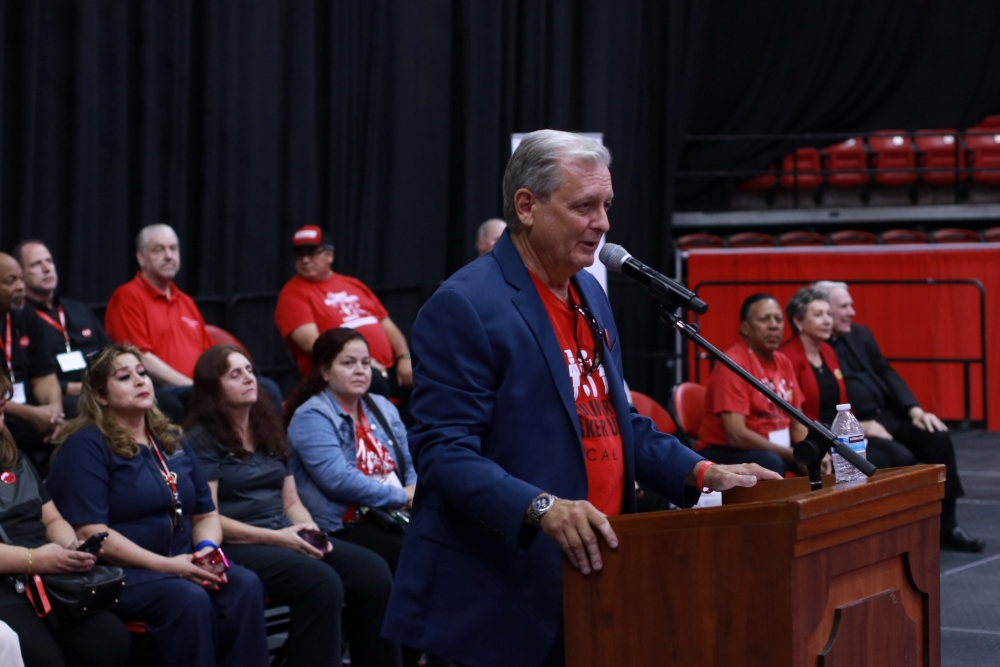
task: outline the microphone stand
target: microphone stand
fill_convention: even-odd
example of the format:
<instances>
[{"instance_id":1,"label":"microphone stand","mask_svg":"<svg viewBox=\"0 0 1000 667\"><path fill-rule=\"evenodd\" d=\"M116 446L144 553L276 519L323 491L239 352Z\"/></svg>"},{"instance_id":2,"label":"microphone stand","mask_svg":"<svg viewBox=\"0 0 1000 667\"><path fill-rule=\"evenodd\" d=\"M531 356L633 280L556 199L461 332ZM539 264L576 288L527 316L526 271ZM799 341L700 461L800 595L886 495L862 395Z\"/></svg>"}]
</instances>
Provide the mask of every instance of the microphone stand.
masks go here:
<instances>
[{"instance_id":1,"label":"microphone stand","mask_svg":"<svg viewBox=\"0 0 1000 667\"><path fill-rule=\"evenodd\" d=\"M793 446L794 459L807 467L812 491L822 489L821 462L827 451L834 450L869 478L877 470L870 462L859 456L847 445L837 441L832 432L820 423L810 419L701 336L696 326L683 321L679 313L688 306L671 292L655 289L651 286L649 290L651 296L659 305L660 316L687 338L705 350L715 359L731 370L757 391L764 395L793 419L802 423L808 430L807 438Z\"/></svg>"}]
</instances>

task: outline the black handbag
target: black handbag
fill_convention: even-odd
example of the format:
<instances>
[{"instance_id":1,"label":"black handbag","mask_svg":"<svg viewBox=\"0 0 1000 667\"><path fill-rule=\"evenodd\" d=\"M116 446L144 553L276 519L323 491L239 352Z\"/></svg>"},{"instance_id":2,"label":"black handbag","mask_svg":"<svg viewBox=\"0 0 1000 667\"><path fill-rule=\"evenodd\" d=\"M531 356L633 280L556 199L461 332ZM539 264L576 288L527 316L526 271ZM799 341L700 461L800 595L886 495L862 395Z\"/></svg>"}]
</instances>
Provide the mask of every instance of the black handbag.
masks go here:
<instances>
[{"instance_id":1,"label":"black handbag","mask_svg":"<svg viewBox=\"0 0 1000 667\"><path fill-rule=\"evenodd\" d=\"M125 583L125 572L121 567L102 565L95 565L90 571L81 573L50 574L30 576L23 582L26 586L29 597L39 616L46 616L50 609L55 611L60 618L75 619L111 609L117 604L119 594ZM8 546L12 544L2 526L0 526L0 537Z\"/></svg>"}]
</instances>

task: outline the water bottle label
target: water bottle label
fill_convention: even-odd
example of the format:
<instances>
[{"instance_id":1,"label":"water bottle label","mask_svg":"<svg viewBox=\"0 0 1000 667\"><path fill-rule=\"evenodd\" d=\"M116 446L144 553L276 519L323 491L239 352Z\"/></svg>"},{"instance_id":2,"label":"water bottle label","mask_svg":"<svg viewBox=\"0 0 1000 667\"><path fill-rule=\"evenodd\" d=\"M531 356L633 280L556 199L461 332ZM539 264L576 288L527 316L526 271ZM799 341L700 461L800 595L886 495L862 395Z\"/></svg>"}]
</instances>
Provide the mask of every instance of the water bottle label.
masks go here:
<instances>
[{"instance_id":1,"label":"water bottle label","mask_svg":"<svg viewBox=\"0 0 1000 667\"><path fill-rule=\"evenodd\" d=\"M848 446L857 453L865 452L867 445L867 440L864 435L851 435L849 436L838 436L837 441Z\"/></svg>"},{"instance_id":2,"label":"water bottle label","mask_svg":"<svg viewBox=\"0 0 1000 667\"><path fill-rule=\"evenodd\" d=\"M842 435L837 437L837 441L846 445L855 451L860 454L868 448L868 439L862 435Z\"/></svg>"}]
</instances>

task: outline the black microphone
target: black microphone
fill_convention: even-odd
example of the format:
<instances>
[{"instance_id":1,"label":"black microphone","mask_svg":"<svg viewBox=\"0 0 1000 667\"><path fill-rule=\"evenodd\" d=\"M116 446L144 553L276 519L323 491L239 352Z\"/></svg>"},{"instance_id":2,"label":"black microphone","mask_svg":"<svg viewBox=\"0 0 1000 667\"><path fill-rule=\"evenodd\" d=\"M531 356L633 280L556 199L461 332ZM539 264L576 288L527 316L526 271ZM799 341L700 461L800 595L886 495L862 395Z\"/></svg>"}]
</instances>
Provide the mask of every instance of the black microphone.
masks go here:
<instances>
[{"instance_id":1,"label":"black microphone","mask_svg":"<svg viewBox=\"0 0 1000 667\"><path fill-rule=\"evenodd\" d=\"M599 253L599 260L610 270L622 273L652 290L666 299L671 305L703 314L707 312L709 306L684 286L643 264L630 255L621 245L607 243Z\"/></svg>"}]
</instances>

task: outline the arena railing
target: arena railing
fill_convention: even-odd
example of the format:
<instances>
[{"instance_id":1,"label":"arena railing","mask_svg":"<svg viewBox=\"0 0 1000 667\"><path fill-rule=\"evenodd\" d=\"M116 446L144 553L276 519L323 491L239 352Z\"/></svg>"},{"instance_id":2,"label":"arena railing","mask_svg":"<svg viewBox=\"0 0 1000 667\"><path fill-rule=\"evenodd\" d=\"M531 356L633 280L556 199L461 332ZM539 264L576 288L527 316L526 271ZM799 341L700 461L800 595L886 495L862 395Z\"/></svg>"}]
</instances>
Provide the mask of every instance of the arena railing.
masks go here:
<instances>
[{"instance_id":1,"label":"arena railing","mask_svg":"<svg viewBox=\"0 0 1000 667\"><path fill-rule=\"evenodd\" d=\"M921 280L912 279L882 280L849 280L851 286L862 285L885 286L893 285L934 287L963 286L976 288L979 296L979 331L980 351L979 356L965 357L885 357L891 363L937 365L961 365L963 370L963 418L959 424L961 428L985 428L988 421L988 403L986 319L986 292L982 283L974 279L940 279L929 278ZM709 287L784 286L800 287L809 282L798 280L750 280L746 281L702 281L692 288L697 295L703 289ZM973 420L971 414L971 368L975 364L981 368L981 380L982 420ZM694 381L701 383L701 361L712 360L706 353L696 350L694 369ZM683 360L690 359L690 343L684 339L681 354ZM693 323L697 326L699 318L695 313ZM692 376L689 367L685 377Z\"/></svg>"}]
</instances>

